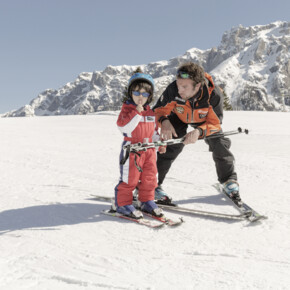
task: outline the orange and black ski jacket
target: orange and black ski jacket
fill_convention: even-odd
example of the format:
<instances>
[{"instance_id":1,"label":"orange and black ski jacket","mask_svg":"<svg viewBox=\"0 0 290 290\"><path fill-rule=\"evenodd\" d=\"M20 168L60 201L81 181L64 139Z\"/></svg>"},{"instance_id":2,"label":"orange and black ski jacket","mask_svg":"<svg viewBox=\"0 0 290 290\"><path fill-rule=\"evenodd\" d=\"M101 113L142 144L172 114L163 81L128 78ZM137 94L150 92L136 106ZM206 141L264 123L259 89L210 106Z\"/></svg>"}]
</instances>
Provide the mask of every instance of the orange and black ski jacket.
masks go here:
<instances>
[{"instance_id":1,"label":"orange and black ski jacket","mask_svg":"<svg viewBox=\"0 0 290 290\"><path fill-rule=\"evenodd\" d=\"M160 126L162 122L171 114L176 114L181 121L194 127L200 129L201 135L199 138L203 138L212 134L219 132L221 129L221 125L223 114L223 99L221 91L217 88L216 88L210 75L205 72L206 82L196 95L186 101L182 99L178 93L178 88L175 80L166 89L158 100L153 109Z\"/></svg>"}]
</instances>

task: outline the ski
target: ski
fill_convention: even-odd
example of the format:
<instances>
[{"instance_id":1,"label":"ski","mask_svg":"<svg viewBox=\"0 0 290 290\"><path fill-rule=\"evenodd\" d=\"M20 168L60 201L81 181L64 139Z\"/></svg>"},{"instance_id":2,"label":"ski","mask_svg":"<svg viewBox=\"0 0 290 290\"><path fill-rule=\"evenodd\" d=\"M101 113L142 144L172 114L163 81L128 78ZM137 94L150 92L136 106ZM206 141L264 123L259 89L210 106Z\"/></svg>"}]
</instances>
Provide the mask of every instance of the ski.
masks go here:
<instances>
[{"instance_id":1,"label":"ski","mask_svg":"<svg viewBox=\"0 0 290 290\"><path fill-rule=\"evenodd\" d=\"M226 193L223 188L222 185L217 183L212 186L220 193L221 193L226 196L228 200L230 200L232 203L241 214L245 215L247 219L251 222L255 222L260 220L267 219L268 217L260 214L246 203L243 200L239 205L227 194Z\"/></svg>"},{"instance_id":2,"label":"ski","mask_svg":"<svg viewBox=\"0 0 290 290\"><path fill-rule=\"evenodd\" d=\"M165 209L163 210L168 210L176 212L180 212L201 216L208 216L217 218L228 219L239 219L241 220L246 218L247 216L244 214L238 214L240 215L222 213L216 212L199 210L191 208L181 207L175 203L165 204L160 203L156 202L160 208ZM99 200L100 201L110 202L112 198L112 197L103 196L97 195L90 195L95 199Z\"/></svg>"},{"instance_id":3,"label":"ski","mask_svg":"<svg viewBox=\"0 0 290 290\"><path fill-rule=\"evenodd\" d=\"M175 203L173 207L172 205L158 204L159 207L163 209L177 212L181 212L195 215L212 217L226 219L235 219L242 220L246 218L247 216L244 214L237 214L239 215L233 214L229 214L217 212L207 211L194 209L192 208L182 207L176 204Z\"/></svg>"},{"instance_id":4,"label":"ski","mask_svg":"<svg viewBox=\"0 0 290 290\"><path fill-rule=\"evenodd\" d=\"M142 211L143 214L154 219L159 221L160 222L169 226L176 226L180 225L185 221L181 218L177 219L173 219L165 216L165 215L161 217L158 217L146 212ZM112 198L112 197L101 196L97 195L92 195L94 198L100 201L111 202ZM112 212L111 210L110 215L115 212L113 211ZM119 213L116 214L120 215Z\"/></svg>"},{"instance_id":5,"label":"ski","mask_svg":"<svg viewBox=\"0 0 290 290\"><path fill-rule=\"evenodd\" d=\"M164 215L160 217L152 215L152 214L142 211L143 215L145 215L157 220L169 226L176 226L180 225L185 221L182 218L176 219L169 218Z\"/></svg>"},{"instance_id":6,"label":"ski","mask_svg":"<svg viewBox=\"0 0 290 290\"><path fill-rule=\"evenodd\" d=\"M132 221L145 226L156 229L163 227L165 224L164 222L142 218L138 219L123 215L115 211L109 210L103 210L102 212L103 214L111 216L116 217L130 221Z\"/></svg>"}]
</instances>

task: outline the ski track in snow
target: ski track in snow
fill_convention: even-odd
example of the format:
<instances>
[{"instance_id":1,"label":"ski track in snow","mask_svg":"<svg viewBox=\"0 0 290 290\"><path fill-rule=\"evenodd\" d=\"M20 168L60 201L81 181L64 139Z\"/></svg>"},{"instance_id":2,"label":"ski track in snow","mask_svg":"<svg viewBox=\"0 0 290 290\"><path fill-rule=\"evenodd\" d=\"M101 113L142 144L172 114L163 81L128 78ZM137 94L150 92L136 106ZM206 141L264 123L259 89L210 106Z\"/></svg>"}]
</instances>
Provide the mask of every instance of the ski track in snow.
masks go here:
<instances>
[{"instance_id":1,"label":"ski track in snow","mask_svg":"<svg viewBox=\"0 0 290 290\"><path fill-rule=\"evenodd\" d=\"M290 114L269 112L225 112L223 130L232 130L240 126L250 130L250 134L232 136L232 151L235 156L242 198L257 211L268 216L267 220L252 225L247 222L196 216L168 212L168 217L184 216L185 223L175 228L164 227L158 230L150 229L131 222L103 215L100 210L109 208L109 203L92 200L91 194L112 196L119 177L118 160L122 137L116 126L117 115L110 113L82 116L68 116L0 119L0 152L1 191L0 198L0 289L183 289L289 289L290 281L289 207L290 137ZM215 168L206 144L200 141L193 145L188 145L173 165L164 186L167 191L181 205L203 210L211 210L229 213L237 212L212 186L216 181Z\"/></svg>"}]
</instances>

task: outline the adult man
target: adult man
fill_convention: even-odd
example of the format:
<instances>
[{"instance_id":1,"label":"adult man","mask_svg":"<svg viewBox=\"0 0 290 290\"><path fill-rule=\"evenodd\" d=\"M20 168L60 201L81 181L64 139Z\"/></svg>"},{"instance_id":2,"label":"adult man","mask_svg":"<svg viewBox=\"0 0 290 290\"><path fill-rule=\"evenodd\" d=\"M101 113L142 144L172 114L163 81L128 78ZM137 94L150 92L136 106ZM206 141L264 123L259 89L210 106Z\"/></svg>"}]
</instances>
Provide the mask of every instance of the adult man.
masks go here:
<instances>
[{"instance_id":1,"label":"adult man","mask_svg":"<svg viewBox=\"0 0 290 290\"><path fill-rule=\"evenodd\" d=\"M155 198L165 203L170 203L171 200L161 187L166 175L170 168L172 163L181 152L185 145L194 143L199 139L204 139L209 146L209 150L213 153L213 157L219 182L223 185L226 192L238 202L240 201L239 188L237 181L237 175L234 168L234 157L229 149L231 144L230 139L224 137L208 138L207 137L217 133L222 133L221 125L223 117L223 94L214 84L211 76L204 72L203 68L197 64L190 62L180 66L177 72L177 79L169 85L158 100L153 109L157 117L161 130L161 137L165 140L173 138L179 138L185 136L184 143L167 146L167 151L163 154L158 154L157 162L158 174L158 186L155 190ZM188 124L195 129L187 134Z\"/></svg>"}]
</instances>

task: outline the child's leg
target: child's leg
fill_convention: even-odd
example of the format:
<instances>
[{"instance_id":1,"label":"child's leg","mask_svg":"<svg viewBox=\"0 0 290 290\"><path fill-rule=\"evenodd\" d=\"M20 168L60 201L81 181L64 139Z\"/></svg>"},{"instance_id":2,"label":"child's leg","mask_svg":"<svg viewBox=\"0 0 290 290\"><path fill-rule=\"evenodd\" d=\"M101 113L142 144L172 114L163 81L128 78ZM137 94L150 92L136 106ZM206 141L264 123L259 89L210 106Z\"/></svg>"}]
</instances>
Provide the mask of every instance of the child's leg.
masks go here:
<instances>
[{"instance_id":1,"label":"child's leg","mask_svg":"<svg viewBox=\"0 0 290 290\"><path fill-rule=\"evenodd\" d=\"M140 182L138 186L139 190L139 199L141 202L145 202L149 200L154 200L155 190L157 186L157 176L156 155L156 151L151 149L150 149L143 153L146 157L142 168L144 170L143 171L140 177Z\"/></svg>"},{"instance_id":2,"label":"child's leg","mask_svg":"<svg viewBox=\"0 0 290 290\"><path fill-rule=\"evenodd\" d=\"M121 206L128 205L132 204L133 198L133 192L138 184L140 177L140 173L137 168L134 161L135 155L131 153L128 159L124 165L120 165L120 169L121 175L119 184L115 187L115 200L116 206ZM140 166L141 161L138 155L137 157L137 161Z\"/></svg>"}]
</instances>

